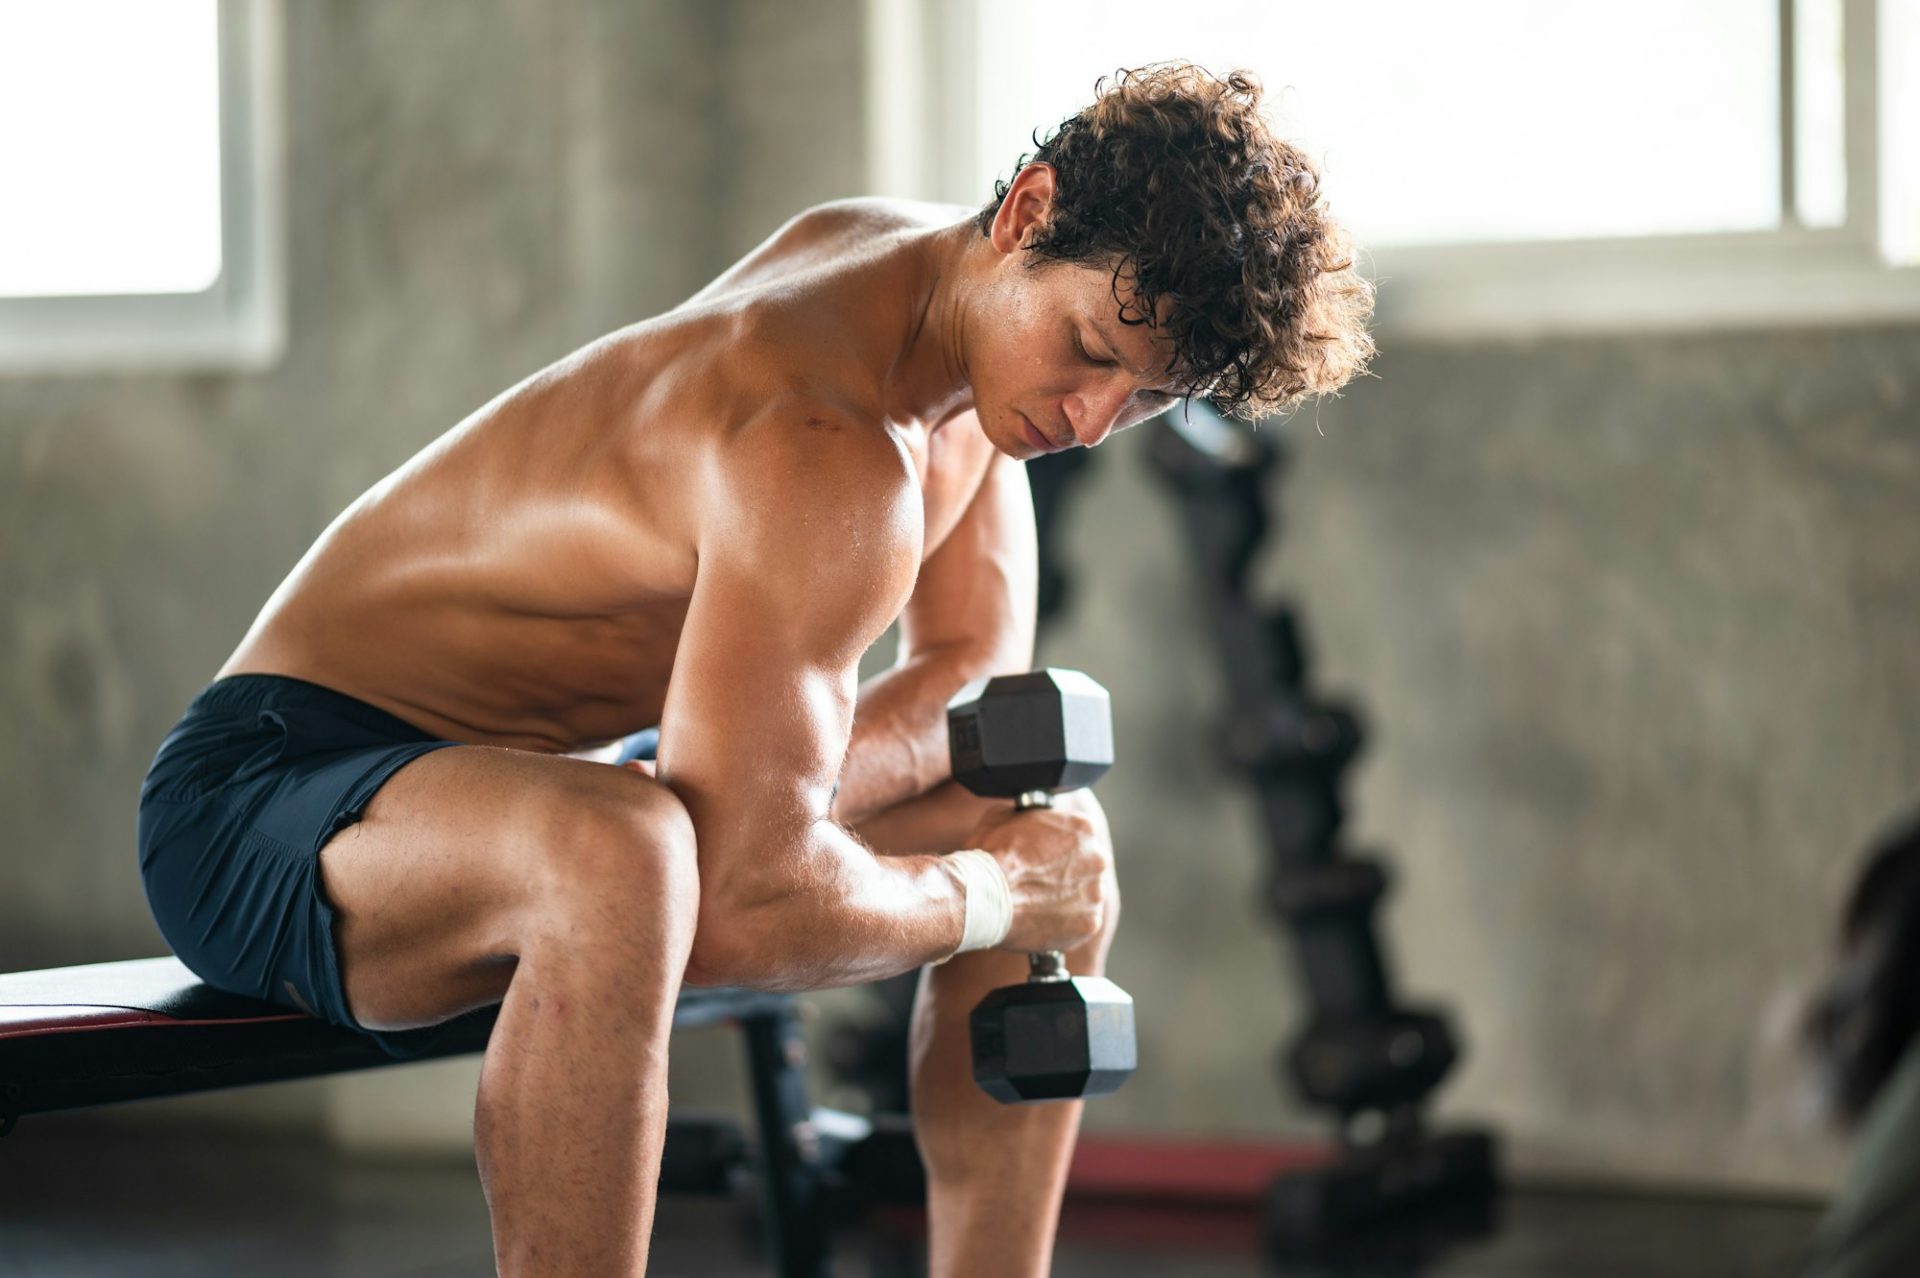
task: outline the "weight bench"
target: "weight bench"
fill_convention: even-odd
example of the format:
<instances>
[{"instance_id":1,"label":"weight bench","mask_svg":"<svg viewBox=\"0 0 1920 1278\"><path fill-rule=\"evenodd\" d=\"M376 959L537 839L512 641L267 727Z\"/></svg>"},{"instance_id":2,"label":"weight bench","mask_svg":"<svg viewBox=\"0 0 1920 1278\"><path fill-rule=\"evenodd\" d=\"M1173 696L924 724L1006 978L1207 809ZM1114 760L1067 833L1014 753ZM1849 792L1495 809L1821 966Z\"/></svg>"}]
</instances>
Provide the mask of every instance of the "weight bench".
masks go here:
<instances>
[{"instance_id":1,"label":"weight bench","mask_svg":"<svg viewBox=\"0 0 1920 1278\"><path fill-rule=\"evenodd\" d=\"M174 957L0 974L0 1137L10 1132L23 1115L366 1069L399 1062L362 1035L302 1014L207 986ZM722 989L684 991L675 1011L675 1029L734 1022L743 1030L761 1146L755 1152L731 1119L670 1117L662 1165L662 1192L726 1193L743 1170L757 1173L771 1254L781 1278L810 1278L830 1272L829 1212L846 1199L923 1202L924 1178L905 1120L877 1122L809 1106L799 1012L790 995ZM412 1061L478 1052L484 1048L498 1010L490 1007L460 1017Z\"/></svg>"}]
</instances>

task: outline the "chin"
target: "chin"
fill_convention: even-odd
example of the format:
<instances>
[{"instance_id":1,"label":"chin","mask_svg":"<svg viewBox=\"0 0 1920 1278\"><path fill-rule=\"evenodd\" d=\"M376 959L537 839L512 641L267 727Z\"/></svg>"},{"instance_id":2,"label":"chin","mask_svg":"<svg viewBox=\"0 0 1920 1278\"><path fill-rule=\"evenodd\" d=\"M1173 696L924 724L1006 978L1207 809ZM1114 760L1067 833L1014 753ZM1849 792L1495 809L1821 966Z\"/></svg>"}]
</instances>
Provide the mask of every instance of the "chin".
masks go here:
<instances>
[{"instance_id":1,"label":"chin","mask_svg":"<svg viewBox=\"0 0 1920 1278\"><path fill-rule=\"evenodd\" d=\"M1030 442L1025 439L1018 412L1007 412L981 416L982 432L995 450L1015 460L1026 461L1036 455ZM998 423L1007 423L988 430L986 423L989 418Z\"/></svg>"}]
</instances>

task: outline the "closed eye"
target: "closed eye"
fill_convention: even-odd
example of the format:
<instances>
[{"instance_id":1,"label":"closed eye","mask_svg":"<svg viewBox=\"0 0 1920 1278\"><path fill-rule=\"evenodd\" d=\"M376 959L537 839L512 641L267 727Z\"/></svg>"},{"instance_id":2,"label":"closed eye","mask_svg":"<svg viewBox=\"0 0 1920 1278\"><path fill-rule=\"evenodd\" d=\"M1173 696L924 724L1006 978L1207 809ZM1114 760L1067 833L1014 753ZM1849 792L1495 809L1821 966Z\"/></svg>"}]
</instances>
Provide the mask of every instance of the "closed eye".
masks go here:
<instances>
[{"instance_id":1,"label":"closed eye","mask_svg":"<svg viewBox=\"0 0 1920 1278\"><path fill-rule=\"evenodd\" d=\"M1091 365L1104 367L1113 365L1117 361L1097 358L1087 349L1080 331L1076 327L1073 332L1075 345L1081 358Z\"/></svg>"}]
</instances>

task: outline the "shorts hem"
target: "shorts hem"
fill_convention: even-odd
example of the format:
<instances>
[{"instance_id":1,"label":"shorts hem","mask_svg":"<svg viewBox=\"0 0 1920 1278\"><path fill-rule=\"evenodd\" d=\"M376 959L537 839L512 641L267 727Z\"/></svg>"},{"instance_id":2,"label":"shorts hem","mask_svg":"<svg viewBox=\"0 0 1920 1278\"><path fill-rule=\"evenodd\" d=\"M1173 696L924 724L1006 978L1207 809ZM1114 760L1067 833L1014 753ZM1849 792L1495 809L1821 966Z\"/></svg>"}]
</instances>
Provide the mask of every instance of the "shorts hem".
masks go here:
<instances>
[{"instance_id":1,"label":"shorts hem","mask_svg":"<svg viewBox=\"0 0 1920 1278\"><path fill-rule=\"evenodd\" d=\"M320 871L319 857L327 842L341 831L357 823L379 790L407 765L437 750L455 747L461 743L435 740L400 748L355 783L342 798L318 845L312 850L309 894L314 916L313 935L318 946L324 989L315 991L328 1006L324 1010L312 1009L317 1016L370 1037L390 1055L402 1057L418 1053L425 1036L432 1035L439 1026L407 1031L376 1031L361 1025L352 1014L346 993L336 931L337 910L327 893Z\"/></svg>"}]
</instances>

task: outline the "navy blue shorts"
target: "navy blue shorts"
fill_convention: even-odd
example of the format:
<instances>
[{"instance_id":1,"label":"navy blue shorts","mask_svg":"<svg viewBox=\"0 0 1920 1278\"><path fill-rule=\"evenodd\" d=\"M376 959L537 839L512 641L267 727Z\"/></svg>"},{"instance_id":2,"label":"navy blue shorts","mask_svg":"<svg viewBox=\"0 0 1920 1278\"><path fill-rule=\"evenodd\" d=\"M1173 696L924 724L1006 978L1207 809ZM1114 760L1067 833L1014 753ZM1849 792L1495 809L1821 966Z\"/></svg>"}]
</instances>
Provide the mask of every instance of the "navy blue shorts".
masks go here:
<instances>
[{"instance_id":1,"label":"navy blue shorts","mask_svg":"<svg viewBox=\"0 0 1920 1278\"><path fill-rule=\"evenodd\" d=\"M333 834L357 821L378 789L402 767L427 753L461 743L439 739L370 704L306 681L251 673L218 680L200 693L162 744L142 786L138 819L139 864L152 915L174 953L203 980L218 988L271 1001L368 1034L391 1054L404 1057L425 1049L436 1035L433 1029L373 1033L356 1024L346 1003L333 931L334 913L318 872L318 852ZM621 758L650 757L656 736L650 732L628 739Z\"/></svg>"}]
</instances>

